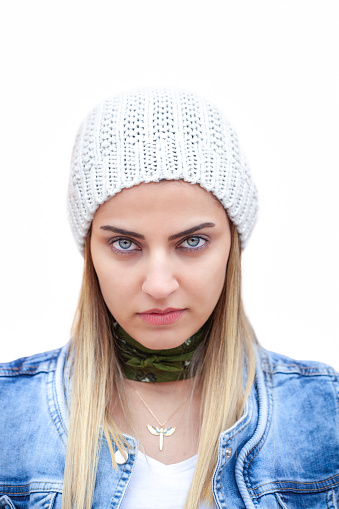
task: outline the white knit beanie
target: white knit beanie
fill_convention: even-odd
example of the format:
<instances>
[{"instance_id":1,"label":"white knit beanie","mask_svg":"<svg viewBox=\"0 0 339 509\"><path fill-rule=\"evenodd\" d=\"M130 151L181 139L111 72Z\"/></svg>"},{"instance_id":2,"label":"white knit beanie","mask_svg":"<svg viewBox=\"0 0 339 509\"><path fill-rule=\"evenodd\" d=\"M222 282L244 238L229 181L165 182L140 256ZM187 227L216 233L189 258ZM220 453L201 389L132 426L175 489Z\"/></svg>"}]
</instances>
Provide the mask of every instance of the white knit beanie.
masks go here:
<instances>
[{"instance_id":1,"label":"white knit beanie","mask_svg":"<svg viewBox=\"0 0 339 509\"><path fill-rule=\"evenodd\" d=\"M80 127L73 150L68 198L68 214L74 236L81 252L94 215L99 206L122 190L142 183L181 179L192 184L198 184L215 195L225 208L230 219L237 227L243 249L254 227L257 210L257 192L244 157L239 147L236 134L219 109L202 98L185 91L174 89L161 88L157 89L138 89L106 100L91 111Z\"/></svg>"}]
</instances>

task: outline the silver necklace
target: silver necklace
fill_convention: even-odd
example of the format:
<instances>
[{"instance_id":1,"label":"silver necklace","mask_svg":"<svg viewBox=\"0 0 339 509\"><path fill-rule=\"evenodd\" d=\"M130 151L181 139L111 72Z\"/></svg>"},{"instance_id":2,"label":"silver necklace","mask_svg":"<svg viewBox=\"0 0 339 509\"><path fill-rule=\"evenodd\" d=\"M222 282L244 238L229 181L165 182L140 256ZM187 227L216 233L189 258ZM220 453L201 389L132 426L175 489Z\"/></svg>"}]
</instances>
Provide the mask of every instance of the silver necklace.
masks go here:
<instances>
[{"instance_id":1,"label":"silver necklace","mask_svg":"<svg viewBox=\"0 0 339 509\"><path fill-rule=\"evenodd\" d=\"M165 421L161 423L149 406L142 397L139 392L135 390L136 393L142 402L159 425L159 426L154 427L148 424L147 425L147 429L152 435L159 436L159 450L162 451L163 449L163 441L164 437L170 436L174 433L176 428L172 427L164 428L165 424L169 421L188 399L188 397L186 397L170 416Z\"/></svg>"}]
</instances>

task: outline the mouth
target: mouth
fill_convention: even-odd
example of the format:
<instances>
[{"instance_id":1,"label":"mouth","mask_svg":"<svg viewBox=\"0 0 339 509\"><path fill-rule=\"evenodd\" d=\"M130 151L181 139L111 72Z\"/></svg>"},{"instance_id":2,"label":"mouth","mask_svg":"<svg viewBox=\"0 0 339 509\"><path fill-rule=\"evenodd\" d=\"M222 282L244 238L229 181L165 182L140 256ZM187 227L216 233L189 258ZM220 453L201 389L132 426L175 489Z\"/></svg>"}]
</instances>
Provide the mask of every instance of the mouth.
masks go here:
<instances>
[{"instance_id":1,"label":"mouth","mask_svg":"<svg viewBox=\"0 0 339 509\"><path fill-rule=\"evenodd\" d=\"M181 317L185 310L186 309L171 308L167 308L163 310L159 309L151 309L141 313L138 313L138 316L146 323L153 325L169 325L176 322Z\"/></svg>"}]
</instances>

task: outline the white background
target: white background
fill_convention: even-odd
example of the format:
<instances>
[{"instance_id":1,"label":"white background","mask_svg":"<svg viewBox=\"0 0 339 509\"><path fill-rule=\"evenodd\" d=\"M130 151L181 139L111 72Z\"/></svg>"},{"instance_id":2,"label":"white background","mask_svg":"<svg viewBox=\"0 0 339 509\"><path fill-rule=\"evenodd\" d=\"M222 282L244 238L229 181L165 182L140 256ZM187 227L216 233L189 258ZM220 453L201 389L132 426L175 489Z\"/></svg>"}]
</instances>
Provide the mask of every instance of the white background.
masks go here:
<instances>
[{"instance_id":1,"label":"white background","mask_svg":"<svg viewBox=\"0 0 339 509\"><path fill-rule=\"evenodd\" d=\"M221 107L237 131L259 190L260 212L257 225L244 254L244 294L245 306L260 341L266 347L296 358L322 360L339 369L338 322L339 298L338 169L339 155L339 18L337 1L283 0L228 0L202 2L182 0L110 0L57 0L2 0L0 9L1 69L0 92L1 107L0 124L1 289L0 358L4 361L60 346L67 342L80 284L82 260L73 242L66 218L65 202L69 163L73 142L78 125L89 109L105 97L139 86L170 85L189 89L205 96Z\"/></svg>"}]
</instances>

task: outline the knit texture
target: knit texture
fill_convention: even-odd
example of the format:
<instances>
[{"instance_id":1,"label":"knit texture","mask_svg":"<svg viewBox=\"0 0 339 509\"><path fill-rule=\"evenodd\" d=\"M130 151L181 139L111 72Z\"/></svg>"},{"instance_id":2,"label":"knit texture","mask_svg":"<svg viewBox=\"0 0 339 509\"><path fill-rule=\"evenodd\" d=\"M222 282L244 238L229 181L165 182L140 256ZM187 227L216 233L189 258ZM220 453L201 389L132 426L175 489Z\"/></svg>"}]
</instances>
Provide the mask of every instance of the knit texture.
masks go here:
<instances>
[{"instance_id":1,"label":"knit texture","mask_svg":"<svg viewBox=\"0 0 339 509\"><path fill-rule=\"evenodd\" d=\"M186 91L174 89L139 89L106 100L93 109L81 125L77 135L72 157L68 199L68 214L74 237L81 252L94 215L100 205L122 190L146 182L181 179L192 184L198 184L215 195L225 208L231 221L237 226L242 248L245 246L254 226L257 210L257 192L234 131L219 109L202 98Z\"/></svg>"}]
</instances>

